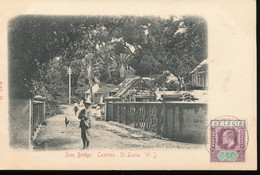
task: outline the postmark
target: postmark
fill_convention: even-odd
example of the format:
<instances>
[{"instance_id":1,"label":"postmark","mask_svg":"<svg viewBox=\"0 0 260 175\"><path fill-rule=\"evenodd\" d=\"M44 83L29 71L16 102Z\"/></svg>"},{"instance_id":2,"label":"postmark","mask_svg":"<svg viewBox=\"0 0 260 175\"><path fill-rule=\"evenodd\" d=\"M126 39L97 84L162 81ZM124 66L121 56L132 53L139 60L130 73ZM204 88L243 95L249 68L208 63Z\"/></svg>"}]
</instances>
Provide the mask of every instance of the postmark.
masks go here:
<instances>
[{"instance_id":1,"label":"postmark","mask_svg":"<svg viewBox=\"0 0 260 175\"><path fill-rule=\"evenodd\" d=\"M213 162L245 162L246 143L247 139L246 121L244 120L233 119L224 118L226 119L221 119L211 120L210 125L210 161Z\"/></svg>"}]
</instances>

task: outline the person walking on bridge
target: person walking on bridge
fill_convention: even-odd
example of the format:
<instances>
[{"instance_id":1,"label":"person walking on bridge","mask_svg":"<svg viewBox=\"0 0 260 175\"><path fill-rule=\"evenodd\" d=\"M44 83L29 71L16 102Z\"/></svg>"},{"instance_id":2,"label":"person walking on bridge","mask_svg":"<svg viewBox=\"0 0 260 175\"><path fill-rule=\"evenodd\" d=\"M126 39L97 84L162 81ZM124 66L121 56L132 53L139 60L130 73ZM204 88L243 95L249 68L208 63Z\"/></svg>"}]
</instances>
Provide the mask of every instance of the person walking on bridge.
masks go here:
<instances>
[{"instance_id":1,"label":"person walking on bridge","mask_svg":"<svg viewBox=\"0 0 260 175\"><path fill-rule=\"evenodd\" d=\"M78 116L79 120L80 118L80 123L79 127L81 128L81 136L83 143L83 149L87 148L87 149L89 148L90 140L90 135L89 130L91 127L92 123L90 117L91 113L89 109L89 108L91 104L92 103L88 101L84 101L84 104L85 108L81 110Z\"/></svg>"}]
</instances>

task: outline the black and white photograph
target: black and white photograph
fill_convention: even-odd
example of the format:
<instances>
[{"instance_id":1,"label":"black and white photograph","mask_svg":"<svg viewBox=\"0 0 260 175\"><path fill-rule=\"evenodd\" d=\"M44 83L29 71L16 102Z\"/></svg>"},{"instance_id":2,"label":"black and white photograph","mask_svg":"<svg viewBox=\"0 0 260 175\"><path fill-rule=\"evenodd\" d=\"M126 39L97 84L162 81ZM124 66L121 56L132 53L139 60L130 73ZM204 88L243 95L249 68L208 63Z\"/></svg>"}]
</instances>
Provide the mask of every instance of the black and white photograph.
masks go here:
<instances>
[{"instance_id":1,"label":"black and white photograph","mask_svg":"<svg viewBox=\"0 0 260 175\"><path fill-rule=\"evenodd\" d=\"M36 150L103 149L101 148L124 149L158 148L167 149L180 149L185 148L194 149L206 143L205 136L207 117L208 65L207 56L207 23L203 18L196 16L172 16L166 17L152 16L30 16L20 16L11 20L8 27L9 65L10 119L10 144L14 147L30 148Z\"/></svg>"}]
</instances>

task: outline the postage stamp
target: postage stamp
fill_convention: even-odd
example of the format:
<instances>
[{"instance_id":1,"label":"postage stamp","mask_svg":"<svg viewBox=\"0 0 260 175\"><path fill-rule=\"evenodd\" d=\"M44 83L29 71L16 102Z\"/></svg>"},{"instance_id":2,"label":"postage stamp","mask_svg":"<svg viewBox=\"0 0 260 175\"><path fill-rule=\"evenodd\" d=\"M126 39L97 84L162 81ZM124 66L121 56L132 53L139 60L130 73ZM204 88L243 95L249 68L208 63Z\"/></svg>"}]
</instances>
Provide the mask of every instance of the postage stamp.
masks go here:
<instances>
[{"instance_id":1,"label":"postage stamp","mask_svg":"<svg viewBox=\"0 0 260 175\"><path fill-rule=\"evenodd\" d=\"M210 146L210 161L213 162L245 162L246 139L246 124L245 120L233 120L224 119L220 120L211 120Z\"/></svg>"}]
</instances>

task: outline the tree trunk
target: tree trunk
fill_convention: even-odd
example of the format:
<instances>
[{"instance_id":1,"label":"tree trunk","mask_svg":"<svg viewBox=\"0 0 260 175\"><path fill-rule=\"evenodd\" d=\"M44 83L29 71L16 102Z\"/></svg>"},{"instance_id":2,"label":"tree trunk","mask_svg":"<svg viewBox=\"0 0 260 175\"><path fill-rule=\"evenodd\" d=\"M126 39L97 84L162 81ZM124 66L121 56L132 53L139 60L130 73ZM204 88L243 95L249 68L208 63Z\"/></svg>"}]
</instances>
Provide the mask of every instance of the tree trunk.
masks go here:
<instances>
[{"instance_id":1,"label":"tree trunk","mask_svg":"<svg viewBox=\"0 0 260 175\"><path fill-rule=\"evenodd\" d=\"M177 76L177 77L179 84L179 90L182 90L182 82L181 77Z\"/></svg>"},{"instance_id":2,"label":"tree trunk","mask_svg":"<svg viewBox=\"0 0 260 175\"><path fill-rule=\"evenodd\" d=\"M182 77L183 86L185 91L187 91L186 84L184 78Z\"/></svg>"},{"instance_id":3,"label":"tree trunk","mask_svg":"<svg viewBox=\"0 0 260 175\"><path fill-rule=\"evenodd\" d=\"M90 91L90 101L93 102L93 87L92 89L93 83L93 75L92 77L93 73L93 67L92 60L91 58L89 65L90 63L90 69L88 77L89 76Z\"/></svg>"},{"instance_id":4,"label":"tree trunk","mask_svg":"<svg viewBox=\"0 0 260 175\"><path fill-rule=\"evenodd\" d=\"M93 101L93 97L92 99L93 95L93 89L92 91L93 82L93 58L91 58L88 60L87 67L87 74L89 82L90 88L90 97L91 103Z\"/></svg>"},{"instance_id":5,"label":"tree trunk","mask_svg":"<svg viewBox=\"0 0 260 175\"><path fill-rule=\"evenodd\" d=\"M90 101L93 102L93 93L92 84L92 80L90 83Z\"/></svg>"}]
</instances>

